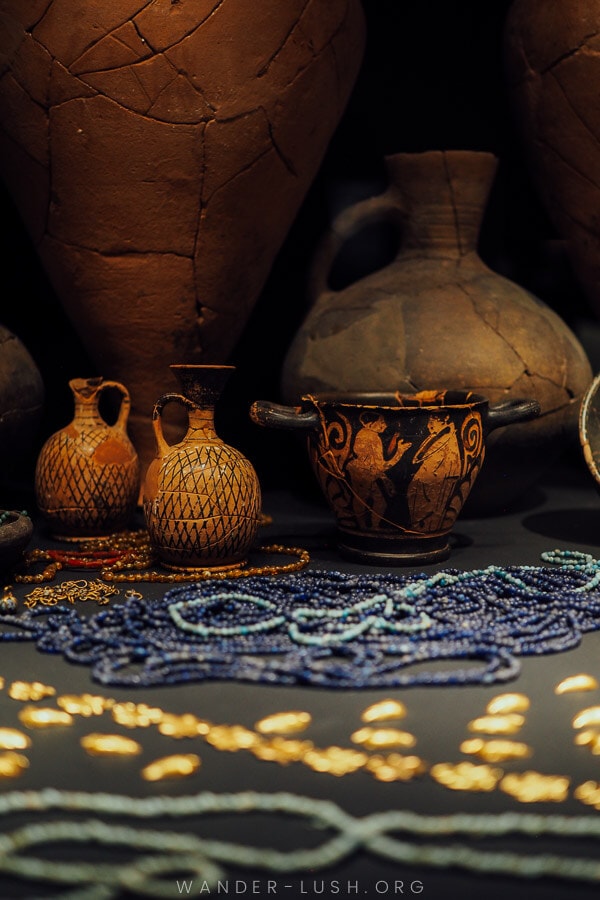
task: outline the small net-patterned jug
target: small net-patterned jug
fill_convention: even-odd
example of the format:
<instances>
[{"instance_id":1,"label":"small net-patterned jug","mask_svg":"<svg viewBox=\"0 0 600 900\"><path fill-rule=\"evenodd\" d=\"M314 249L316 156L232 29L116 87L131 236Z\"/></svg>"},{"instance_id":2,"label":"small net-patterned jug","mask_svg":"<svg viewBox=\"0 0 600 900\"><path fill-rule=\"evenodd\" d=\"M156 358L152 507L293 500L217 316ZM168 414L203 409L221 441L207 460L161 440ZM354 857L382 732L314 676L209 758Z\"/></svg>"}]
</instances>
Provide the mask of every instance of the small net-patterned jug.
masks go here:
<instances>
[{"instance_id":1,"label":"small net-patterned jug","mask_svg":"<svg viewBox=\"0 0 600 900\"><path fill-rule=\"evenodd\" d=\"M128 390L119 382L94 378L75 378L68 382L74 398L74 419L47 439L38 456L35 473L35 493L37 506L51 533L57 539L76 539L105 536L125 529L131 520L138 501L140 485L140 467L137 454L127 434L130 399ZM100 396L109 389L118 391L122 396L116 421L112 424L106 421L99 408Z\"/></svg>"},{"instance_id":2,"label":"small net-patterned jug","mask_svg":"<svg viewBox=\"0 0 600 900\"><path fill-rule=\"evenodd\" d=\"M161 564L171 570L216 569L235 568L243 564L257 534L261 512L261 492L258 477L252 464L240 451L223 441L216 432L214 421L215 406L234 367L215 365L171 365L171 370L181 385L181 393L166 393L155 403L153 414L153 424L157 447L157 457L150 463L144 480L143 507L152 549ZM164 438L161 421L163 408L171 401L183 406L188 414L188 429L182 441L171 446Z\"/></svg>"}]
</instances>

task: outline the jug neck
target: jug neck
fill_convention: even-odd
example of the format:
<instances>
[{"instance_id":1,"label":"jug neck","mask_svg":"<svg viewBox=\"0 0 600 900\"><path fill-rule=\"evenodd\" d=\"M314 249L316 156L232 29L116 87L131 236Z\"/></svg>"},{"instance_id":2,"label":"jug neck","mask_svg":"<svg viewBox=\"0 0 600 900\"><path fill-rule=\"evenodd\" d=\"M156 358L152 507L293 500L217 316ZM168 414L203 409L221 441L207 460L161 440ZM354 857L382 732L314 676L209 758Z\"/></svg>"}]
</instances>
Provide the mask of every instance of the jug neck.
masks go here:
<instances>
[{"instance_id":1,"label":"jug neck","mask_svg":"<svg viewBox=\"0 0 600 900\"><path fill-rule=\"evenodd\" d=\"M219 438L215 429L214 416L214 408L211 404L206 406L189 412L187 431L183 439L183 443L195 443L201 441L208 441L213 442Z\"/></svg>"},{"instance_id":2,"label":"jug neck","mask_svg":"<svg viewBox=\"0 0 600 900\"><path fill-rule=\"evenodd\" d=\"M74 418L80 426L86 423L95 424L99 422L106 424L100 414L98 406L98 394L102 380L101 378L79 379L72 379L69 383L73 396L74 406Z\"/></svg>"},{"instance_id":3,"label":"jug neck","mask_svg":"<svg viewBox=\"0 0 600 900\"><path fill-rule=\"evenodd\" d=\"M199 409L209 409L213 411L235 367L227 365L186 365L174 364L169 367L179 383L182 394Z\"/></svg>"},{"instance_id":4,"label":"jug neck","mask_svg":"<svg viewBox=\"0 0 600 900\"><path fill-rule=\"evenodd\" d=\"M415 254L459 259L469 254L476 253L482 220L497 167L497 159L493 154L476 151L429 151L424 153L396 154L386 157L385 163L390 183L390 192L404 212L404 223L401 246L401 255Z\"/></svg>"}]
</instances>

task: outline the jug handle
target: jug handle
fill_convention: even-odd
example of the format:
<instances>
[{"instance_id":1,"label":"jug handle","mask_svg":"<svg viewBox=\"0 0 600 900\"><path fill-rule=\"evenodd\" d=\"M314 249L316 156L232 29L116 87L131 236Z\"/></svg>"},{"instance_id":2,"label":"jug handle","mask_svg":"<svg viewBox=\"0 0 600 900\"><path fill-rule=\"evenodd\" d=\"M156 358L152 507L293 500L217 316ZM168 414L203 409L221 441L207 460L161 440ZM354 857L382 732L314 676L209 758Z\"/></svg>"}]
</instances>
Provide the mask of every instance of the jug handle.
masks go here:
<instances>
[{"instance_id":1,"label":"jug handle","mask_svg":"<svg viewBox=\"0 0 600 900\"><path fill-rule=\"evenodd\" d=\"M267 401L258 400L251 404L249 415L254 424L284 429L303 430L319 427L319 416L316 410L302 412L300 407L291 407Z\"/></svg>"},{"instance_id":2,"label":"jug handle","mask_svg":"<svg viewBox=\"0 0 600 900\"><path fill-rule=\"evenodd\" d=\"M389 188L383 193L361 201L343 210L335 217L317 246L308 276L308 285L307 289L309 306L313 305L321 295L332 290L329 285L329 277L336 258L345 243L364 228L372 224L389 223L396 226L401 230L406 219L406 213L396 188Z\"/></svg>"},{"instance_id":3,"label":"jug handle","mask_svg":"<svg viewBox=\"0 0 600 900\"><path fill-rule=\"evenodd\" d=\"M488 433L496 428L520 422L530 421L540 415L541 411L541 406L537 400L515 399L511 399L489 407L487 413L484 417L484 431Z\"/></svg>"},{"instance_id":4,"label":"jug handle","mask_svg":"<svg viewBox=\"0 0 600 900\"><path fill-rule=\"evenodd\" d=\"M161 418L164 407L171 402L176 402L184 406L190 412L197 408L194 403L184 396L175 392L170 392L161 396L156 402L153 409L152 418L152 425L157 446L158 452L160 458L164 457L168 452L171 446L164 437Z\"/></svg>"},{"instance_id":5,"label":"jug handle","mask_svg":"<svg viewBox=\"0 0 600 900\"><path fill-rule=\"evenodd\" d=\"M116 389L121 395L121 401L118 415L116 421L112 427L126 434L126 428L131 406L131 401L129 392L125 386L117 381L103 380L98 389L100 393L109 388Z\"/></svg>"}]
</instances>

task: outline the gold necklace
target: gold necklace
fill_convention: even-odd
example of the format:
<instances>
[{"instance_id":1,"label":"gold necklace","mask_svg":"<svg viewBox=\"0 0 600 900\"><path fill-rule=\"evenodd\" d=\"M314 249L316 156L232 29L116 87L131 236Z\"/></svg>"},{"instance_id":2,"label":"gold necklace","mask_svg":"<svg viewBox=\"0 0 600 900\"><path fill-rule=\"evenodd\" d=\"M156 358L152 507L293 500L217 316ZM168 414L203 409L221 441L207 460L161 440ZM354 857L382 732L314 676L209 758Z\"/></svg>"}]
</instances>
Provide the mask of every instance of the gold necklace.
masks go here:
<instances>
[{"instance_id":1,"label":"gold necklace","mask_svg":"<svg viewBox=\"0 0 600 900\"><path fill-rule=\"evenodd\" d=\"M307 566L310 561L310 554L303 548L278 544L259 545L256 549L257 553L289 555L297 558L289 563L249 566L246 561L230 568L213 567L183 569L176 572L161 572L156 569L156 560L149 541L148 533L144 530L134 531L125 531L105 537L81 540L77 550L34 549L24 554L23 568L28 569L40 562L47 564L40 573L20 572L14 575L14 582L21 584L40 584L53 580L62 569L99 569L99 578L108 582L138 582L173 583L213 579L238 578L260 575L274 575L295 572Z\"/></svg>"}]
</instances>

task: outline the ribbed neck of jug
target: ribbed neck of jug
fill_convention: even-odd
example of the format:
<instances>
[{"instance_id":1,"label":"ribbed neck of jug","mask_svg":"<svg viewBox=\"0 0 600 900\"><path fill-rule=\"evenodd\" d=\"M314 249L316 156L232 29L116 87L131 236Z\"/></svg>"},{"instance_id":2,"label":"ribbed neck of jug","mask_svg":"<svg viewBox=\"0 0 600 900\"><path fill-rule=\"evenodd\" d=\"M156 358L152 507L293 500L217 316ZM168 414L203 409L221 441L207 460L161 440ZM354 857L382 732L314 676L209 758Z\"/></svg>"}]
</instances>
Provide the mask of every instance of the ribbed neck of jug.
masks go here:
<instances>
[{"instance_id":1,"label":"ribbed neck of jug","mask_svg":"<svg viewBox=\"0 0 600 900\"><path fill-rule=\"evenodd\" d=\"M428 151L423 153L401 153L388 156L385 161L390 183L390 193L397 198L398 204L405 214L400 253L420 252L432 256L460 258L477 250L481 225L498 162L493 154L480 151Z\"/></svg>"}]
</instances>

